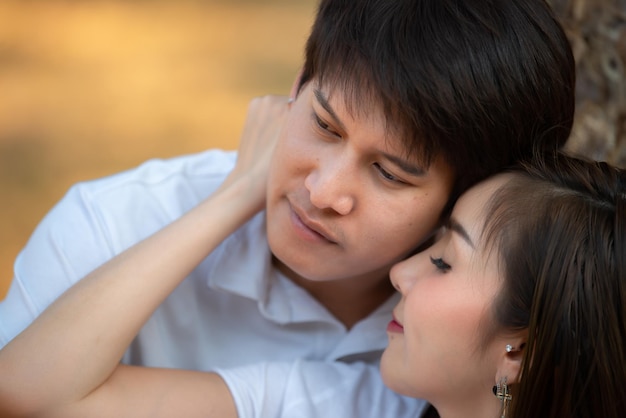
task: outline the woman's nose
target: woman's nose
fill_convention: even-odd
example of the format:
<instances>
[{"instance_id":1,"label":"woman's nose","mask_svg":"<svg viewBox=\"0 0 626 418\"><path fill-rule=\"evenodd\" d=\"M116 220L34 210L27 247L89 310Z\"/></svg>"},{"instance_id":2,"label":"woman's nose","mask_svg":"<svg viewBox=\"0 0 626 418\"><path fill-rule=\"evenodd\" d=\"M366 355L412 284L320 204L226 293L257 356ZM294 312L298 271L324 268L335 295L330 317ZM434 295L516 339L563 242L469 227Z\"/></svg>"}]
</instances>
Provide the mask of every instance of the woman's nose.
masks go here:
<instances>
[{"instance_id":1,"label":"woman's nose","mask_svg":"<svg viewBox=\"0 0 626 418\"><path fill-rule=\"evenodd\" d=\"M412 286L418 273L418 262L419 254L416 254L405 260L399 262L392 266L389 274L391 283L396 290L402 294L406 294Z\"/></svg>"}]
</instances>

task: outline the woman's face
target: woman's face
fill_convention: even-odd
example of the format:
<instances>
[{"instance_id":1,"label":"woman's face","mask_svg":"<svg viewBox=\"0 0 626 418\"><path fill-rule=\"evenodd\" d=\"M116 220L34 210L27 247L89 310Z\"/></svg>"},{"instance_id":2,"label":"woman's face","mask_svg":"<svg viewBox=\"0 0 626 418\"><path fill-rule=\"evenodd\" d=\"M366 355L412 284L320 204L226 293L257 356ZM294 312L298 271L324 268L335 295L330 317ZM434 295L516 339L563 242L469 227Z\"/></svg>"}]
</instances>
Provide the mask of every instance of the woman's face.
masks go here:
<instances>
[{"instance_id":1,"label":"woman's face","mask_svg":"<svg viewBox=\"0 0 626 418\"><path fill-rule=\"evenodd\" d=\"M390 274L392 282L403 297L394 310L394 319L388 326L389 344L382 357L381 370L385 383L392 389L402 394L425 399L436 405L442 400L459 405L469 405L485 394L490 394L496 374L496 356L503 354L505 343L501 340L483 342L484 330L491 317L490 308L500 284L496 251L488 252L480 240L485 204L507 176L502 175L475 186L461 197L455 206L450 220L438 241L430 248L394 266Z\"/></svg>"}]
</instances>

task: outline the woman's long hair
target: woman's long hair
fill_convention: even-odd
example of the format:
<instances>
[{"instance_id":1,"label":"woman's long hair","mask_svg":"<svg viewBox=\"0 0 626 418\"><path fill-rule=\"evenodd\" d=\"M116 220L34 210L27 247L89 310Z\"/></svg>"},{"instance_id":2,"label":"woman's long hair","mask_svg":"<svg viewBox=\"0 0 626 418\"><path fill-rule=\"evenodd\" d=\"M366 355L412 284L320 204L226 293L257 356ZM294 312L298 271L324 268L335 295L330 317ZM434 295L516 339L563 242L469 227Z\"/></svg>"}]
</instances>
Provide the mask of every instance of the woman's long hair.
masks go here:
<instances>
[{"instance_id":1,"label":"woman's long hair","mask_svg":"<svg viewBox=\"0 0 626 418\"><path fill-rule=\"evenodd\" d=\"M528 329L528 334L519 382L513 388L515 395L509 413L513 418L564 417L626 417L626 275L626 177L623 172L604 163L570 157L558 153L543 157L523 167L490 201L486 218L486 239L498 255L504 280L502 290L494 305L495 331Z\"/></svg>"}]
</instances>

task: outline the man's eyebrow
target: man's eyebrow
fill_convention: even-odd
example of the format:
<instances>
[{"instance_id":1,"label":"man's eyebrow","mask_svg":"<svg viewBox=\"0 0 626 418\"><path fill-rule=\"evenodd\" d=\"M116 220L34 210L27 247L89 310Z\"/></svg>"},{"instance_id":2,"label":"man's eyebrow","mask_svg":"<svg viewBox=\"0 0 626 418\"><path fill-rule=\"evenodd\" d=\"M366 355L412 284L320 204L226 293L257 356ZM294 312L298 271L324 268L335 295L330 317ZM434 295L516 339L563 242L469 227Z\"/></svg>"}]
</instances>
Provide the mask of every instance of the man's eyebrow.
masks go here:
<instances>
[{"instance_id":1,"label":"man's eyebrow","mask_svg":"<svg viewBox=\"0 0 626 418\"><path fill-rule=\"evenodd\" d=\"M475 246L465 228L457 221L453 218L450 218L447 223L448 224L447 226L450 230L455 232L459 234L474 250Z\"/></svg>"},{"instance_id":2,"label":"man's eyebrow","mask_svg":"<svg viewBox=\"0 0 626 418\"><path fill-rule=\"evenodd\" d=\"M331 117L333 121L342 132L346 132L346 128L337 115L328 101L324 94L319 88L314 88L314 94L318 102L322 107Z\"/></svg>"},{"instance_id":3,"label":"man's eyebrow","mask_svg":"<svg viewBox=\"0 0 626 418\"><path fill-rule=\"evenodd\" d=\"M384 157L399 167L404 171L414 176L418 177L423 176L426 172L424 169L396 156L390 154L384 153ZM346 128L334 111L323 92L318 88L314 88L314 96L320 105L331 117L340 130L346 133Z\"/></svg>"},{"instance_id":4,"label":"man's eyebrow","mask_svg":"<svg viewBox=\"0 0 626 418\"><path fill-rule=\"evenodd\" d=\"M424 168L415 165L403 159L393 155L385 153L383 153L384 157L389 160L394 164L401 168L404 171L414 176L419 177L426 175L426 170Z\"/></svg>"}]
</instances>

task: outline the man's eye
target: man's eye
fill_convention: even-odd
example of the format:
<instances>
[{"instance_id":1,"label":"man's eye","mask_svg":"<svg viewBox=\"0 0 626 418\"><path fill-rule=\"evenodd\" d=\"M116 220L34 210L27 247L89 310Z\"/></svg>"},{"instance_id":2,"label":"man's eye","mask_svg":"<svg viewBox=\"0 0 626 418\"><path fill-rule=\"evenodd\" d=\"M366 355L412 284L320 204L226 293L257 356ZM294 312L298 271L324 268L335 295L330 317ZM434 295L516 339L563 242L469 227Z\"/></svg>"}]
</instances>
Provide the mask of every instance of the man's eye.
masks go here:
<instances>
[{"instance_id":1,"label":"man's eye","mask_svg":"<svg viewBox=\"0 0 626 418\"><path fill-rule=\"evenodd\" d=\"M447 271L451 270L451 266L447 263L441 258L433 258L431 255L430 259L433 265L439 270L443 272L447 272Z\"/></svg>"},{"instance_id":2,"label":"man's eye","mask_svg":"<svg viewBox=\"0 0 626 418\"><path fill-rule=\"evenodd\" d=\"M316 114L314 112L314 117L316 125L323 131L333 136L338 138L342 138L341 134L340 134L336 131L327 123Z\"/></svg>"},{"instance_id":3,"label":"man's eye","mask_svg":"<svg viewBox=\"0 0 626 418\"><path fill-rule=\"evenodd\" d=\"M387 171L378 163L374 163L374 165L379 172L385 179L394 182L404 183L402 181L392 174Z\"/></svg>"},{"instance_id":4,"label":"man's eye","mask_svg":"<svg viewBox=\"0 0 626 418\"><path fill-rule=\"evenodd\" d=\"M329 130L329 125L321 119L318 115L314 115L315 120L318 126L319 127L324 130Z\"/></svg>"}]
</instances>

